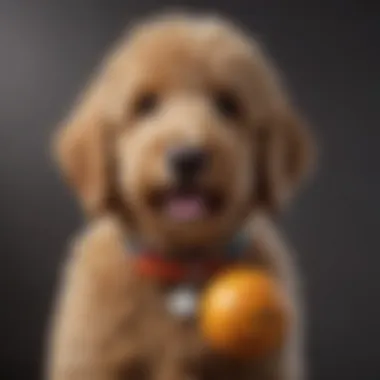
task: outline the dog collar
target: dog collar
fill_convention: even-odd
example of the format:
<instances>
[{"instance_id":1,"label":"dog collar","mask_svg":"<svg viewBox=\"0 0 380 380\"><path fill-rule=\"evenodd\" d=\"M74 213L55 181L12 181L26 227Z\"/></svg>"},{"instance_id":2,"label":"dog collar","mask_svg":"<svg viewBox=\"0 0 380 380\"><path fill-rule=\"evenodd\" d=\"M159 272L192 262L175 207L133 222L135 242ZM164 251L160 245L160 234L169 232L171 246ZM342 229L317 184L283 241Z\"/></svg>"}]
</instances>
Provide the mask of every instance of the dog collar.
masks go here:
<instances>
[{"instance_id":1,"label":"dog collar","mask_svg":"<svg viewBox=\"0 0 380 380\"><path fill-rule=\"evenodd\" d=\"M128 242L127 247L128 251L135 255L135 263L137 271L139 275L170 284L191 283L202 283L215 274L237 261L244 253L249 243L246 234L242 233L236 235L225 247L221 256L217 259L213 259L193 261L187 261L183 262L176 260L166 258L158 253L143 247L135 243Z\"/></svg>"}]
</instances>

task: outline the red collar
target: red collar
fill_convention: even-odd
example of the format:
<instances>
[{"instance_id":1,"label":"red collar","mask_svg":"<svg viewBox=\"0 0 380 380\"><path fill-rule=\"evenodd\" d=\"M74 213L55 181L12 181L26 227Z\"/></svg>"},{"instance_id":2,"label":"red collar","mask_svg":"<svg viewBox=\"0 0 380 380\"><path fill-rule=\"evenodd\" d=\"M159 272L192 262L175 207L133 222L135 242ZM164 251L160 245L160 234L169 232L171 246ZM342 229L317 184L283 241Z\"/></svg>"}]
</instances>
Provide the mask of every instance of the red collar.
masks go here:
<instances>
[{"instance_id":1,"label":"red collar","mask_svg":"<svg viewBox=\"0 0 380 380\"><path fill-rule=\"evenodd\" d=\"M183 262L167 259L157 255L146 253L137 256L135 263L137 271L141 276L148 277L152 279L167 283L194 282L203 282L231 264L230 262L219 260L210 260L198 262Z\"/></svg>"},{"instance_id":2,"label":"red collar","mask_svg":"<svg viewBox=\"0 0 380 380\"><path fill-rule=\"evenodd\" d=\"M217 259L206 259L194 262L180 261L171 259L150 251L143 250L135 244L128 244L129 249L135 254L135 263L137 271L141 276L146 277L166 283L173 283L188 282L202 283L217 273L235 263L246 250L249 243L249 240L245 234L241 233L236 235L225 247L221 256Z\"/></svg>"}]
</instances>

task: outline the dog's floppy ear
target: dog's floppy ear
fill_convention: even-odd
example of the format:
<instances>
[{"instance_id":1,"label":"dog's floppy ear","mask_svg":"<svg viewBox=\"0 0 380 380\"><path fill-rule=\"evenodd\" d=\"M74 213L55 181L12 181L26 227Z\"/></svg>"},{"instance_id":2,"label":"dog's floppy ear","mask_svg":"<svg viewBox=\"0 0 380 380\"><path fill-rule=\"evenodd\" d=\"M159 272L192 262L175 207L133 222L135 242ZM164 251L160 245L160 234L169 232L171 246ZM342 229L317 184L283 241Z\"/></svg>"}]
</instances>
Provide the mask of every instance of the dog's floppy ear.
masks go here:
<instances>
[{"instance_id":1,"label":"dog's floppy ear","mask_svg":"<svg viewBox=\"0 0 380 380\"><path fill-rule=\"evenodd\" d=\"M103 208L107 198L108 187L107 174L107 165L106 126L100 114L100 110L93 96L90 98L84 99L85 103L80 105L63 124L55 135L53 147L55 156L62 171L64 176L67 180L78 196L86 212L91 216L100 212Z\"/></svg>"},{"instance_id":2,"label":"dog's floppy ear","mask_svg":"<svg viewBox=\"0 0 380 380\"><path fill-rule=\"evenodd\" d=\"M258 131L258 157L257 162L258 166L257 191L257 196L259 204L276 211L293 196L294 193L310 171L315 161L315 151L314 142L309 129L304 120L289 106L286 106L273 112Z\"/></svg>"}]
</instances>

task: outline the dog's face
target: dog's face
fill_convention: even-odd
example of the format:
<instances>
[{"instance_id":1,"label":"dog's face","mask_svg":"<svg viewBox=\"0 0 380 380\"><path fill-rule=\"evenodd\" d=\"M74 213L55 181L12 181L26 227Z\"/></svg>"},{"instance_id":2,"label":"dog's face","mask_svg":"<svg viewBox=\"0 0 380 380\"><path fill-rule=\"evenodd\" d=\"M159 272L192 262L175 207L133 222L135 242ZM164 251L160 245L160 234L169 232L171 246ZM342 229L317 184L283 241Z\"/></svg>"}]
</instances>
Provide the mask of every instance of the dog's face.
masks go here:
<instances>
[{"instance_id":1,"label":"dog's face","mask_svg":"<svg viewBox=\"0 0 380 380\"><path fill-rule=\"evenodd\" d=\"M209 19L176 18L156 21L139 28L117 47L82 103L60 135L58 140L61 162L89 211L106 211L111 192L116 192L121 204L127 205L139 230L146 238L175 245L201 245L216 239L221 239L237 228L252 209L279 203L282 195L289 191L304 171L306 164L307 141L279 86L274 72L258 47L240 32L220 21Z\"/></svg>"}]
</instances>

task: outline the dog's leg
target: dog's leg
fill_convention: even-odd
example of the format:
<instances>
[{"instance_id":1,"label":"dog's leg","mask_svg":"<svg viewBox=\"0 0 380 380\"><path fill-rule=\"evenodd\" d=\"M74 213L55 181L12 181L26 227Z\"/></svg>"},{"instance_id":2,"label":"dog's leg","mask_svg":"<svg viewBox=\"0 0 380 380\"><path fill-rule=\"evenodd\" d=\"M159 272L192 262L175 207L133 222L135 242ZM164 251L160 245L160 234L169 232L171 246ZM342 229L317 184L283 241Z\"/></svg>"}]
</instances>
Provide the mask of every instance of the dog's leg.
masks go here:
<instances>
[{"instance_id":1,"label":"dog's leg","mask_svg":"<svg viewBox=\"0 0 380 380\"><path fill-rule=\"evenodd\" d=\"M300 338L297 334L297 331L292 331L287 342L279 354L271 358L259 368L257 378L261 380L304 380L305 378L303 354L300 344L301 343Z\"/></svg>"},{"instance_id":2,"label":"dog's leg","mask_svg":"<svg viewBox=\"0 0 380 380\"><path fill-rule=\"evenodd\" d=\"M252 233L254 244L252 255L255 261L267 268L278 278L284 291L284 296L291 314L291 325L287 340L283 348L274 360L269 360L264 367L263 380L305 380L305 376L304 341L303 332L304 334L302 303L300 299L298 279L295 266L289 254L288 248L284 244L283 239L278 233L275 227L266 217L261 217L256 219L252 225Z\"/></svg>"},{"instance_id":3,"label":"dog's leg","mask_svg":"<svg viewBox=\"0 0 380 380\"><path fill-rule=\"evenodd\" d=\"M132 329L132 306L128 297L131 293L128 261L125 254L122 231L113 219L103 219L92 226L78 239L74 245L68 265L64 274L63 282L53 324L48 355L48 365L47 374L48 380L115 380L129 378L138 379L143 378L136 375L137 347L129 341L127 335ZM135 374L131 377L127 376L129 368Z\"/></svg>"}]
</instances>

